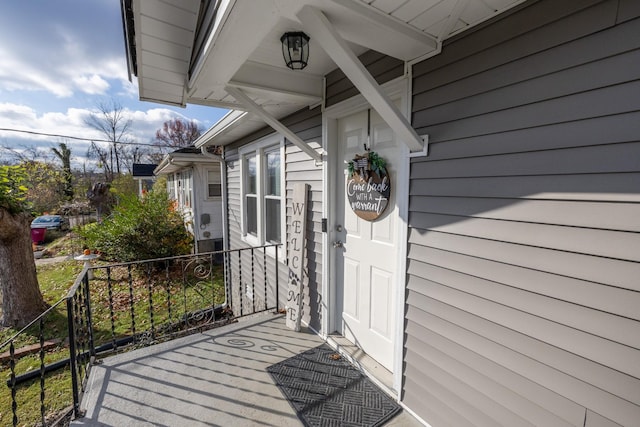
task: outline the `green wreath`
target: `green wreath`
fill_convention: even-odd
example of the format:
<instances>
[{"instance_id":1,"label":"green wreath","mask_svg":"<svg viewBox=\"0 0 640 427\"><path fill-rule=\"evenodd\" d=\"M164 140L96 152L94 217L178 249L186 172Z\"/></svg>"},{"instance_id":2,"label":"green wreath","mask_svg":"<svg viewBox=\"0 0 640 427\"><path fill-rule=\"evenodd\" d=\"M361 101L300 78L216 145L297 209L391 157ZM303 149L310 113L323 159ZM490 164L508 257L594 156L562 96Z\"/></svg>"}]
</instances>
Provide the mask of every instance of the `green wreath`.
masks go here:
<instances>
[{"instance_id":1,"label":"green wreath","mask_svg":"<svg viewBox=\"0 0 640 427\"><path fill-rule=\"evenodd\" d=\"M386 165L386 161L375 152L369 151L367 154L367 158L370 166L370 170L376 173L380 177L387 176ZM358 169L357 164L358 160L366 156L359 156L359 158L356 158L348 162L348 170L349 176L351 179Z\"/></svg>"}]
</instances>

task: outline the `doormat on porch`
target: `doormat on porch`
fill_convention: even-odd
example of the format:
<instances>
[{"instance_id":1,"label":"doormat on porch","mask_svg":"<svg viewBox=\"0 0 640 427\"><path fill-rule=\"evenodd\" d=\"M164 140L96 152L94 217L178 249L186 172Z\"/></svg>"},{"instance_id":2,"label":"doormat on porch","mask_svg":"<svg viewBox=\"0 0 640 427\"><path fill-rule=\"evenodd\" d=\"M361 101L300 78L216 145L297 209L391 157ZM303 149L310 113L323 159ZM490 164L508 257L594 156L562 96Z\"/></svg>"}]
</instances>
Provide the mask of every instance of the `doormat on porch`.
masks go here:
<instances>
[{"instance_id":1,"label":"doormat on porch","mask_svg":"<svg viewBox=\"0 0 640 427\"><path fill-rule=\"evenodd\" d=\"M324 344L268 367L267 370L295 410L303 423L308 427L342 426L357 427L373 427L380 426L394 416L401 410L400 406L347 361L341 357L336 357L335 351L325 344Z\"/></svg>"}]
</instances>

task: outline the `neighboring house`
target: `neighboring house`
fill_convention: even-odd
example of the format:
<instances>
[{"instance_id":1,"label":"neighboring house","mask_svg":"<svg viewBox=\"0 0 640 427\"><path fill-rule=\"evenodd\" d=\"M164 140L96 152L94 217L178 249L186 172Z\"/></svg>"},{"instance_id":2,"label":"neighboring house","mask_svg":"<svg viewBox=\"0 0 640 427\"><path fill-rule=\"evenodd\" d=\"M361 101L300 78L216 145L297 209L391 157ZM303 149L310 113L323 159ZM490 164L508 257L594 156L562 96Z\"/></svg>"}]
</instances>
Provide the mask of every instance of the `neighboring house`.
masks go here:
<instances>
[{"instance_id":1,"label":"neighboring house","mask_svg":"<svg viewBox=\"0 0 640 427\"><path fill-rule=\"evenodd\" d=\"M183 216L188 229L194 236L196 253L208 252L222 249L223 232L222 209L222 190L220 166L220 158L213 155L204 155L201 150L191 147L179 149L166 155L161 162L155 169L155 175L166 175L168 196L176 201L176 206Z\"/></svg>"},{"instance_id":2,"label":"neighboring house","mask_svg":"<svg viewBox=\"0 0 640 427\"><path fill-rule=\"evenodd\" d=\"M148 164L134 163L133 166L132 172L133 179L137 182L138 190L138 195L141 196L145 191L149 191L152 189L155 179L154 171L157 166L156 164Z\"/></svg>"},{"instance_id":3,"label":"neighboring house","mask_svg":"<svg viewBox=\"0 0 640 427\"><path fill-rule=\"evenodd\" d=\"M233 110L196 143L197 147L224 146L226 241L230 248L281 242L280 283L287 283L286 259L293 186L300 181L309 184L304 322L325 338L342 335L380 363L367 373L381 380L406 408L430 426L637 426L640 419L640 121L640 2L633 0L457 1L352 0L207 1L163 2L124 0L130 66L140 82L140 98L176 104L194 103ZM355 216L346 197L347 162L363 152L364 143L386 160L392 186L389 206L376 222ZM295 71L285 68L279 39L286 31L303 31L310 36L308 67Z\"/></svg>"}]
</instances>

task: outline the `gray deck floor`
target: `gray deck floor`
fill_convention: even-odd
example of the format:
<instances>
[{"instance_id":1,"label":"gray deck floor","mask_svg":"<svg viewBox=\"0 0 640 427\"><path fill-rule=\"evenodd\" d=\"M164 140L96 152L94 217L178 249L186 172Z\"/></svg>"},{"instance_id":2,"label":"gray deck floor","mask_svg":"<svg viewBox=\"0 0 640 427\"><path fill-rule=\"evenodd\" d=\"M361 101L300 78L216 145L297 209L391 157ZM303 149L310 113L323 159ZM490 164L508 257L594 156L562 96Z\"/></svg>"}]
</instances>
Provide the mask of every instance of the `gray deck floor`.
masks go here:
<instances>
[{"instance_id":1,"label":"gray deck floor","mask_svg":"<svg viewBox=\"0 0 640 427\"><path fill-rule=\"evenodd\" d=\"M291 407L266 371L267 367L308 349L318 346L324 341L316 335L306 331L296 333L286 328L282 316L264 314L229 325L157 345L106 358L102 364L93 366L82 404L87 416L72 422L72 426L292 426L302 425ZM421 425L405 411L388 422L387 426L417 426Z\"/></svg>"}]
</instances>

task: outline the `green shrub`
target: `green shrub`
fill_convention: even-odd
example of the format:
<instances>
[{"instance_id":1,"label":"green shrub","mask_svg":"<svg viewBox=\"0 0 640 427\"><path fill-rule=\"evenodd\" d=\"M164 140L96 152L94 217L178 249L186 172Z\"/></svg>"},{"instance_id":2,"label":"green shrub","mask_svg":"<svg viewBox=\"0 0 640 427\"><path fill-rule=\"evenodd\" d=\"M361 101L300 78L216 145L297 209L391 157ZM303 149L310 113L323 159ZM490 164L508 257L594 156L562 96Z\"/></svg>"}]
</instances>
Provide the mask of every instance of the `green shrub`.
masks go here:
<instances>
[{"instance_id":1,"label":"green shrub","mask_svg":"<svg viewBox=\"0 0 640 427\"><path fill-rule=\"evenodd\" d=\"M149 192L142 198L130 195L122 195L119 203L111 215L102 222L88 226L81 231L81 235L85 238L90 249L96 249L101 252L106 259L123 262L188 254L191 250L193 238L185 228L182 217L173 207L173 202L168 198L166 190Z\"/></svg>"},{"instance_id":2,"label":"green shrub","mask_svg":"<svg viewBox=\"0 0 640 427\"><path fill-rule=\"evenodd\" d=\"M126 197L133 196L138 194L138 183L136 182L131 174L126 174L117 176L110 184L110 193L118 200L122 197Z\"/></svg>"},{"instance_id":3,"label":"green shrub","mask_svg":"<svg viewBox=\"0 0 640 427\"><path fill-rule=\"evenodd\" d=\"M26 169L22 166L8 166L0 165L0 207L14 214L27 210L29 206L27 199L28 188L26 187L27 179Z\"/></svg>"}]
</instances>

